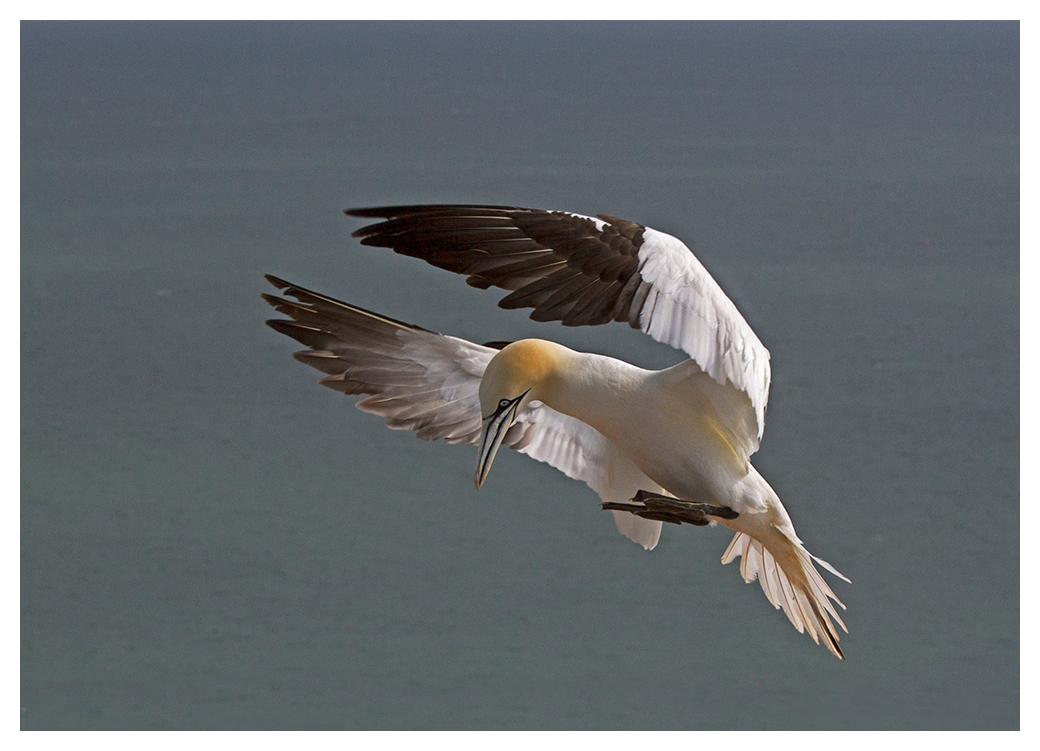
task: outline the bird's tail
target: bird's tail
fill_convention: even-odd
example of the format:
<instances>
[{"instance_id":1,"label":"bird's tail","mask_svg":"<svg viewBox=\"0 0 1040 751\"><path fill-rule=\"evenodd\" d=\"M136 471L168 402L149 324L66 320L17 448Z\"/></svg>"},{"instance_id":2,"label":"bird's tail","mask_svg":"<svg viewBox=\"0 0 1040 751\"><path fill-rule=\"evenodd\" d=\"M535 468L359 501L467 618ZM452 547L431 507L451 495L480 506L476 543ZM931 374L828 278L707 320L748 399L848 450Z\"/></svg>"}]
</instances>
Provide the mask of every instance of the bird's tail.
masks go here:
<instances>
[{"instance_id":1,"label":"bird's tail","mask_svg":"<svg viewBox=\"0 0 1040 751\"><path fill-rule=\"evenodd\" d=\"M770 524L764 531L756 530L755 538L744 532L737 532L722 558L722 563L727 564L741 557L740 572L747 584L758 579L766 596L776 609L782 609L799 633L806 631L818 645L821 638L829 650L840 659L846 659L838 643L839 637L831 618L848 634L848 630L831 602L846 609L814 566L813 561L845 581L850 581L826 562L809 554L798 538Z\"/></svg>"}]
</instances>

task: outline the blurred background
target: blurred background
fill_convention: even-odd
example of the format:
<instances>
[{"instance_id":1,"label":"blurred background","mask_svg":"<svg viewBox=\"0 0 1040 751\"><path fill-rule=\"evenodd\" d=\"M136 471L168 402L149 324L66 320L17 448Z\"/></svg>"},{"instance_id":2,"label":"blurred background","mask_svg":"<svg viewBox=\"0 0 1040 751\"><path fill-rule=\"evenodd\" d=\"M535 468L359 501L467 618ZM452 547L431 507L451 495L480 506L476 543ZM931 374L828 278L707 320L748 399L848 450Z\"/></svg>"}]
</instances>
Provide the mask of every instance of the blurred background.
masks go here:
<instances>
[{"instance_id":1,"label":"blurred background","mask_svg":"<svg viewBox=\"0 0 1040 751\"><path fill-rule=\"evenodd\" d=\"M22 728L573 729L1016 729L1019 724L1019 24L1006 23L23 23L21 27L21 715ZM668 527L652 553L620 537L592 490L529 458L506 451L479 495L471 484L476 451L390 431L290 357L297 345L266 327L266 272L427 328L480 341L536 335L660 368L683 356L622 325L573 330L495 307L501 292L471 290L456 276L353 240L348 206L471 201L618 215L682 237L715 276L772 353L773 383L764 443L754 462L784 500L807 547L853 580L831 583L848 607L844 664L810 641L719 559L731 535L721 528Z\"/></svg>"}]
</instances>

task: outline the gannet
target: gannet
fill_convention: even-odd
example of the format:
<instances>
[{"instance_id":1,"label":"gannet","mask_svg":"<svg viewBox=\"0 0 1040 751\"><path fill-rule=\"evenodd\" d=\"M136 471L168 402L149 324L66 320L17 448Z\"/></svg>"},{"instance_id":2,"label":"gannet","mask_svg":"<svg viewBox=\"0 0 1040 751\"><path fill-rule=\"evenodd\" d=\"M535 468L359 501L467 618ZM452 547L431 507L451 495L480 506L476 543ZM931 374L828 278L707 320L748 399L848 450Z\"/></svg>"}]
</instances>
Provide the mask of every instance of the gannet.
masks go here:
<instances>
[{"instance_id":1,"label":"gannet","mask_svg":"<svg viewBox=\"0 0 1040 751\"><path fill-rule=\"evenodd\" d=\"M740 558L740 575L749 583L757 579L772 606L783 610L794 626L844 660L835 623L848 632L831 601L845 608L812 563L847 581L842 574L804 548L779 497L749 461L762 439L770 379L769 353L724 292L686 245L671 235L616 217L500 206L420 205L348 209L346 215L383 220L353 232L363 245L385 247L467 277L467 283L480 288L499 287L510 292L498 304L504 308L533 308L530 318L576 326L621 321L688 354L690 359L655 372L603 355L580 352L541 338L481 345L389 318L267 275L282 296L263 294L264 299L287 318L266 323L308 347L293 356L327 374L320 383L348 394L366 395L355 406L383 417L390 428L415 431L420 438L478 446L475 487L483 486L499 447L505 445L551 465L597 491L621 533L650 550L657 544L663 522L724 525L736 533L722 557L723 565Z\"/></svg>"}]
</instances>

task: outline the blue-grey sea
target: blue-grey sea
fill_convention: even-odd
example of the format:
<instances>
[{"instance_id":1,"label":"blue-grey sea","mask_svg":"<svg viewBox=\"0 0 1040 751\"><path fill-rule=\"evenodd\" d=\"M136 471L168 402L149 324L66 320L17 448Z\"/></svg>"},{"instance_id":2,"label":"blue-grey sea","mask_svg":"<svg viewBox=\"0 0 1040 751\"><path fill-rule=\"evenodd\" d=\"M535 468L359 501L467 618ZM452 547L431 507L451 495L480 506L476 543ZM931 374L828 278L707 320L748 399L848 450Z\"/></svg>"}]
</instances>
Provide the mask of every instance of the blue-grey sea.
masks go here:
<instances>
[{"instance_id":1,"label":"blue-grey sea","mask_svg":"<svg viewBox=\"0 0 1040 751\"><path fill-rule=\"evenodd\" d=\"M21 728L26 729L1012 729L1019 728L1019 24L1011 23L25 23L21 27ZM268 272L396 318L481 342L536 335L660 368L683 356L623 325L572 330L495 307L502 293L468 288L462 278L350 238L361 222L342 215L348 206L474 201L618 215L682 237L715 276L772 353L773 382L763 445L754 462L780 494L808 548L851 578L831 583L848 608L844 663L814 644L720 558L731 535L721 528L668 527L652 553L620 536L592 490L518 453L501 454L483 491L472 487L476 451L389 430L290 356L298 345L265 326Z\"/></svg>"}]
</instances>

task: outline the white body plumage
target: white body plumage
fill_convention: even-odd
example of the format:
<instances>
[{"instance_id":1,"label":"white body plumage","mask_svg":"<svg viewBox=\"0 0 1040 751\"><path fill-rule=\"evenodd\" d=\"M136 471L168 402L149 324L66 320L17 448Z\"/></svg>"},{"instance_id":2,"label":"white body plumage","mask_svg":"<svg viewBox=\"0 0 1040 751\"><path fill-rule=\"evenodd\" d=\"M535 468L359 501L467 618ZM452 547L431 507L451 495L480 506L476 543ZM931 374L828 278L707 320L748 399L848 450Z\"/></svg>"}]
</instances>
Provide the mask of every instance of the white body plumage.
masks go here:
<instances>
[{"instance_id":1,"label":"white body plumage","mask_svg":"<svg viewBox=\"0 0 1040 751\"><path fill-rule=\"evenodd\" d=\"M415 430L420 437L478 445L477 488L483 484L499 446L509 446L588 484L612 510L620 532L651 550L658 542L663 517L627 503L640 491L658 495L670 504L697 503L717 513L707 517L736 531L722 563L741 558L740 571L746 582L758 579L770 603L784 611L795 627L843 658L833 621L845 628L831 601L843 607L812 563L842 576L805 550L779 497L749 461L761 441L770 382L769 353L719 286L681 240L621 218L489 206L406 206L348 211L355 215L386 219L355 232L365 244L390 248L467 276L472 285L510 290L501 307L533 307L532 318L584 326L620 320L688 353L691 358L663 371L650 371L611 357L579 352L545 340L527 339L497 348L442 335L369 312L269 276L271 282L299 302L267 295L268 302L291 318L268 323L309 347L295 357L327 373L321 383L347 393L368 395L357 406L386 418L389 427Z\"/></svg>"}]
</instances>

